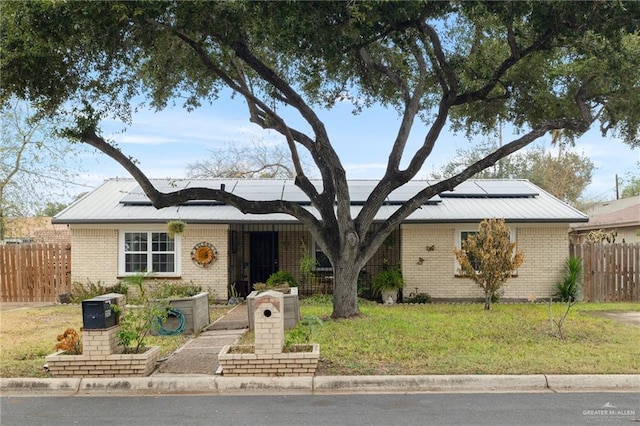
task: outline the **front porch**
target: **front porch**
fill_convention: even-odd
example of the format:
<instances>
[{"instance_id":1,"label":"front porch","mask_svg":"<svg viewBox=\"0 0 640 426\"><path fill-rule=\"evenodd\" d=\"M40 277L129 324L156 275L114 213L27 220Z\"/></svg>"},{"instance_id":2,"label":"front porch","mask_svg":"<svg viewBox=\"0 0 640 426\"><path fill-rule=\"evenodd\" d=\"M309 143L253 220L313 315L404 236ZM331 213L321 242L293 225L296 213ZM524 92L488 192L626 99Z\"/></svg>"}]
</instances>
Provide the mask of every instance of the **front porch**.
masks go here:
<instances>
[{"instance_id":1,"label":"front porch","mask_svg":"<svg viewBox=\"0 0 640 426\"><path fill-rule=\"evenodd\" d=\"M299 294L305 296L316 294L333 294L333 268L313 240L310 232L302 224L232 224L229 228L229 239L228 243L229 253L228 276L229 296L246 297L253 289L253 284L266 281L271 274L279 270L291 273L298 282ZM396 230L387 239L377 252L369 261L361 273L358 291L366 293L372 278L386 266L400 266L400 231ZM305 249L317 264L309 276L305 276L301 270L300 265Z\"/></svg>"}]
</instances>

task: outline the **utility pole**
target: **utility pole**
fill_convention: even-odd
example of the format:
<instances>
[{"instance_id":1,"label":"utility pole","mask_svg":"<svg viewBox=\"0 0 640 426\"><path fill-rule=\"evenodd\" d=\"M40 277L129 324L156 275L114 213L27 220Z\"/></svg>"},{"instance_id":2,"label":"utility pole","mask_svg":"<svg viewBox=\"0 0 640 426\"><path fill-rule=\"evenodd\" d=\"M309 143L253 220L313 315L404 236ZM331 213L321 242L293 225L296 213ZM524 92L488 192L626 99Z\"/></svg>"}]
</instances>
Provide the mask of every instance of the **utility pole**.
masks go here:
<instances>
[{"instance_id":1,"label":"utility pole","mask_svg":"<svg viewBox=\"0 0 640 426\"><path fill-rule=\"evenodd\" d=\"M620 199L619 194L619 181L618 174L616 174L615 177L615 184L616 196L616 200Z\"/></svg>"}]
</instances>

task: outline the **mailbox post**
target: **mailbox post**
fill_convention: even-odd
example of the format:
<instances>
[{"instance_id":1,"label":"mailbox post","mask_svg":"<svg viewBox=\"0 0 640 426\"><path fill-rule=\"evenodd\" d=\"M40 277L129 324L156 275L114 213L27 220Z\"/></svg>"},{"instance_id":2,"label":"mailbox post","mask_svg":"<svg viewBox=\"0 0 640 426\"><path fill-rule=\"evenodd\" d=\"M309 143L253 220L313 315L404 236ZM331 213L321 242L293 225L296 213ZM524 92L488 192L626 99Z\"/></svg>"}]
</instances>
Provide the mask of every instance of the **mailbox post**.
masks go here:
<instances>
[{"instance_id":1,"label":"mailbox post","mask_svg":"<svg viewBox=\"0 0 640 426\"><path fill-rule=\"evenodd\" d=\"M112 307L115 305L124 305L124 295L115 293L110 293L82 301L83 321L83 354L91 356L95 355L100 356L113 354L118 352L117 339L116 335L120 329L118 316Z\"/></svg>"},{"instance_id":2,"label":"mailbox post","mask_svg":"<svg viewBox=\"0 0 640 426\"><path fill-rule=\"evenodd\" d=\"M90 329L107 329L119 324L118 316L113 309L113 305L117 305L118 296L122 297L121 295L115 294L111 294L103 295L82 301L83 321L83 327L85 330Z\"/></svg>"}]
</instances>

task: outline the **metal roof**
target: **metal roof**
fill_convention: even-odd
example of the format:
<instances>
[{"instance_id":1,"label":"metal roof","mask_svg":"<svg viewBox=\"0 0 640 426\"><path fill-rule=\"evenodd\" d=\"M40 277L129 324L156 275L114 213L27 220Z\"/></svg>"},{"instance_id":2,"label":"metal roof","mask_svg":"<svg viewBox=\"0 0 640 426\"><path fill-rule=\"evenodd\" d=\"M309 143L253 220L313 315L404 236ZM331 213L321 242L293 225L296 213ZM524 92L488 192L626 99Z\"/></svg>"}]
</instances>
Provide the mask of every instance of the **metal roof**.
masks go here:
<instances>
[{"instance_id":1,"label":"metal roof","mask_svg":"<svg viewBox=\"0 0 640 426\"><path fill-rule=\"evenodd\" d=\"M470 180L460 184L454 191L444 192L430 200L407 218L405 222L447 223L456 222L477 222L486 218L497 217L512 222L587 222L587 216L549 194L526 180ZM193 223L276 222L296 223L296 219L286 214L244 214L230 206L211 201L189 202L179 206L157 209L153 207L135 180L118 178L105 181L102 185L58 214L52 222L65 224L82 223L149 223L180 219ZM163 192L189 187L201 187L220 188L223 184L226 191L254 200L287 200L297 202L319 217L315 208L311 206L308 199L292 180L222 179L192 179L188 180L153 180L154 185ZM382 221L395 212L401 203L435 182L423 180L414 180L393 192L377 214L375 220ZM363 203L378 183L374 180L349 180L349 188L352 199L352 217L357 217ZM317 188L321 189L321 181L313 181Z\"/></svg>"}]
</instances>

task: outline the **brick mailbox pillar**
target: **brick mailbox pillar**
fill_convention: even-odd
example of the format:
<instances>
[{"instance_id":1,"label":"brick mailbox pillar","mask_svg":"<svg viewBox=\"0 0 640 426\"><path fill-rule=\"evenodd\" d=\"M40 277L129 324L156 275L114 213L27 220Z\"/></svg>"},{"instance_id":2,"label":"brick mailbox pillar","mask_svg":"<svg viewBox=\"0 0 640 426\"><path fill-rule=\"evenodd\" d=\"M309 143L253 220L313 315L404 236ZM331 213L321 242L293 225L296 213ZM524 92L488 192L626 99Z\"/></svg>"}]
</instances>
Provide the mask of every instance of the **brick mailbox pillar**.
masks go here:
<instances>
[{"instance_id":1,"label":"brick mailbox pillar","mask_svg":"<svg viewBox=\"0 0 640 426\"><path fill-rule=\"evenodd\" d=\"M111 293L82 301L83 316L83 355L90 356L97 355L95 356L108 355L117 353L117 334L120 329L118 318L112 307L116 305L124 306L124 295L115 293Z\"/></svg>"},{"instance_id":2,"label":"brick mailbox pillar","mask_svg":"<svg viewBox=\"0 0 640 426\"><path fill-rule=\"evenodd\" d=\"M284 344L284 295L280 292L268 291L258 295L255 299L254 306L255 336L255 355L276 354L281 354Z\"/></svg>"},{"instance_id":3,"label":"brick mailbox pillar","mask_svg":"<svg viewBox=\"0 0 640 426\"><path fill-rule=\"evenodd\" d=\"M284 302L285 298L282 292L268 291L256 295L250 312L254 317L255 345L225 345L218 355L219 364L225 376L265 376L269 377L290 376L313 376L318 364L320 348L318 344L292 345L283 353L285 315Z\"/></svg>"},{"instance_id":4,"label":"brick mailbox pillar","mask_svg":"<svg viewBox=\"0 0 640 426\"><path fill-rule=\"evenodd\" d=\"M83 349L83 355L89 356L96 355L108 355L118 353L118 349L116 333L120 330L120 326L116 325L108 329L100 330L101 329L91 330L83 330L83 337L82 341Z\"/></svg>"}]
</instances>

